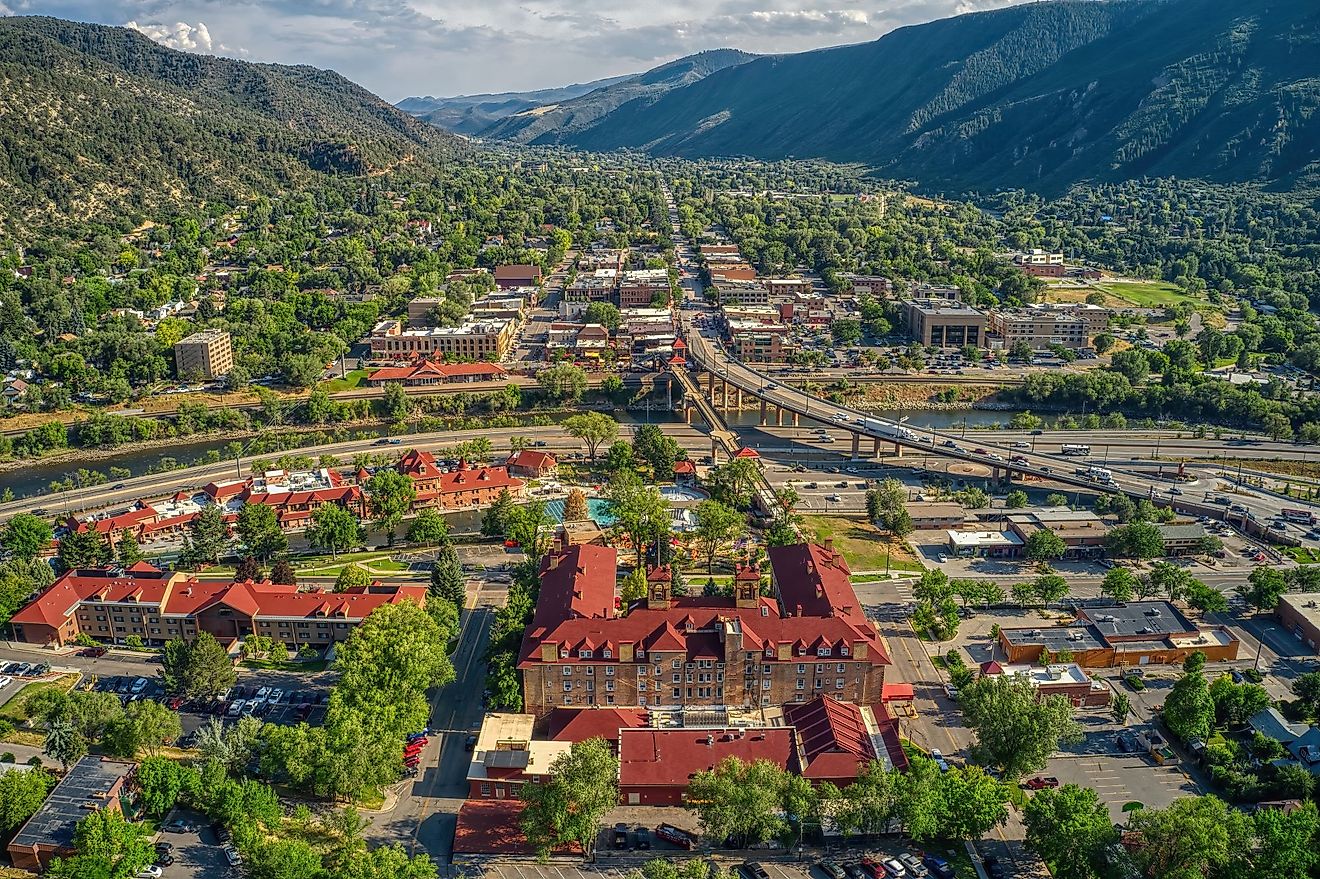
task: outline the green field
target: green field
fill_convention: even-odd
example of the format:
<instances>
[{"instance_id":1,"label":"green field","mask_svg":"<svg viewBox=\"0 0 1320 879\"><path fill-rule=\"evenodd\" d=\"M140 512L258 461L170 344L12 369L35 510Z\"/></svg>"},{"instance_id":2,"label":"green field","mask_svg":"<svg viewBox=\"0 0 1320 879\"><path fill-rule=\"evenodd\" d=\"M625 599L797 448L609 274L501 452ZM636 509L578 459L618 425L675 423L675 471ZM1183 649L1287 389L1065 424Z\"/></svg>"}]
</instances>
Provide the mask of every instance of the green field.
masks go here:
<instances>
[{"instance_id":1,"label":"green field","mask_svg":"<svg viewBox=\"0 0 1320 879\"><path fill-rule=\"evenodd\" d=\"M358 369L348 372L345 377L332 379L321 383L320 387L326 391L332 393L354 389L360 386L366 379L368 375L367 371Z\"/></svg>"},{"instance_id":2,"label":"green field","mask_svg":"<svg viewBox=\"0 0 1320 879\"><path fill-rule=\"evenodd\" d=\"M886 545L883 532L864 521L835 516L804 516L803 531L817 542L823 542L827 538L833 538L835 548L842 553L852 571L883 571L886 566ZM893 541L889 567L890 571L920 571L924 568L910 553L906 545L900 541Z\"/></svg>"},{"instance_id":3,"label":"green field","mask_svg":"<svg viewBox=\"0 0 1320 879\"><path fill-rule=\"evenodd\" d=\"M1144 281L1122 282L1110 280L1090 285L1093 289L1101 291L1137 306L1154 308L1189 303L1193 305L1206 304L1203 298L1186 295L1175 285L1162 281Z\"/></svg>"}]
</instances>

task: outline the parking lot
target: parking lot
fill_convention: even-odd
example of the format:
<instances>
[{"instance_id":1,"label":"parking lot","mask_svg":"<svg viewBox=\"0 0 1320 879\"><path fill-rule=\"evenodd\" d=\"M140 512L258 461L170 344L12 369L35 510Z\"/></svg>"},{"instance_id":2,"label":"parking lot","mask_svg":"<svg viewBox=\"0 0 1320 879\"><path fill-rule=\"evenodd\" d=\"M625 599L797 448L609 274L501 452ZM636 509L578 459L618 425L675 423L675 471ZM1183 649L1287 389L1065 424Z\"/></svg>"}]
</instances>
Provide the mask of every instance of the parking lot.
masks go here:
<instances>
[{"instance_id":1,"label":"parking lot","mask_svg":"<svg viewBox=\"0 0 1320 879\"><path fill-rule=\"evenodd\" d=\"M231 867L226 859L221 842L205 817L199 814L183 810L175 810L162 825L162 830L152 842L170 845L168 853L173 862L162 866L162 879L208 879L212 877L241 875L241 868Z\"/></svg>"},{"instance_id":2,"label":"parking lot","mask_svg":"<svg viewBox=\"0 0 1320 879\"><path fill-rule=\"evenodd\" d=\"M1155 764L1152 759L1141 755L1120 753L1091 757L1057 757L1051 760L1042 775L1056 777L1062 785L1070 783L1095 789L1101 799L1108 807L1113 821L1119 824L1127 819L1121 808L1128 803L1137 802L1148 808L1161 809L1168 807L1175 799L1201 794L1199 786L1176 765L1162 766Z\"/></svg>"},{"instance_id":3,"label":"parking lot","mask_svg":"<svg viewBox=\"0 0 1320 879\"><path fill-rule=\"evenodd\" d=\"M882 861L905 854L919 858L921 853L895 845L884 849L832 851L817 860L809 855L794 861L777 860L783 857L782 850L767 851L764 857L752 856L749 860L759 865L766 875L757 879L832 879L819 863L828 860L858 879L871 879L872 874L864 869L866 861ZM469 876L480 876L484 879L628 879L637 875L638 861L626 864L564 865L507 862L484 864L466 871ZM974 877L975 873L965 854L942 851L934 856L949 863L950 871L943 876ZM753 879L753 872L740 866L745 861L740 857L718 853L712 858L720 867L731 870L737 879ZM699 857L695 854L683 853L683 857Z\"/></svg>"}]
</instances>

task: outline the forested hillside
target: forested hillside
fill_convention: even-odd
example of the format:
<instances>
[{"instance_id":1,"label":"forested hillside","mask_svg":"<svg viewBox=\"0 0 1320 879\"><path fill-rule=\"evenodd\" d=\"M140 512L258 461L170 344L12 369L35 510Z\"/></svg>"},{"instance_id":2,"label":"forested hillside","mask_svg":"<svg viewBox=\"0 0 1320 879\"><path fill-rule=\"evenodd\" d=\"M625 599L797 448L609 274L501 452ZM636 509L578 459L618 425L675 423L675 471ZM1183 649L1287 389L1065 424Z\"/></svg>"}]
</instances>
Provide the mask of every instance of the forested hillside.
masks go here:
<instances>
[{"instance_id":1,"label":"forested hillside","mask_svg":"<svg viewBox=\"0 0 1320 879\"><path fill-rule=\"evenodd\" d=\"M699 81L715 72L745 63L756 56L733 49L720 49L703 52L671 62L620 82L558 104L547 103L503 119L481 132L481 136L539 145L569 143L580 133L619 107L645 108L668 92Z\"/></svg>"},{"instance_id":2,"label":"forested hillside","mask_svg":"<svg viewBox=\"0 0 1320 879\"><path fill-rule=\"evenodd\" d=\"M452 138L406 114L335 73L314 68L256 64L178 52L159 45L135 31L36 17L0 17L0 231L92 217L105 212L144 212L186 200L242 197L247 193L280 191L322 173L365 174L403 162L437 160Z\"/></svg>"},{"instance_id":3,"label":"forested hillside","mask_svg":"<svg viewBox=\"0 0 1320 879\"><path fill-rule=\"evenodd\" d=\"M1312 0L1112 0L1061 0L966 15L899 30L871 43L792 55L761 58L720 71L647 102L627 103L585 128L543 134L580 147L599 149L626 147L684 156L745 155L773 159L791 156L866 162L888 176L916 178L925 185L985 189L1007 186L1058 192L1077 180L1114 180L1153 175L1292 183L1317 176L1320 145L1320 9Z\"/></svg>"},{"instance_id":4,"label":"forested hillside","mask_svg":"<svg viewBox=\"0 0 1320 879\"><path fill-rule=\"evenodd\" d=\"M444 97L409 97L397 103L398 108L442 129L466 135L476 135L501 119L539 106L571 100L597 90L634 78L632 74L584 83L525 92L512 92Z\"/></svg>"}]
</instances>

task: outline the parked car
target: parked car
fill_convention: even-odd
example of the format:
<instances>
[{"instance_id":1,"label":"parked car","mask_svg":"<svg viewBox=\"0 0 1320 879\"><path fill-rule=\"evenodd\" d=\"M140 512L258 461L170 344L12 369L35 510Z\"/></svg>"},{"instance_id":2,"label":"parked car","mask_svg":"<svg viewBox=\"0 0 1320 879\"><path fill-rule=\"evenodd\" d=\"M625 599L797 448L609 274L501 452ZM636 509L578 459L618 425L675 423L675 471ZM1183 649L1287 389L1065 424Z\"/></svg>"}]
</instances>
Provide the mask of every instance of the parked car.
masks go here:
<instances>
[{"instance_id":1,"label":"parked car","mask_svg":"<svg viewBox=\"0 0 1320 879\"><path fill-rule=\"evenodd\" d=\"M173 844L166 841L159 841L154 844L155 851L159 854L167 854L173 851Z\"/></svg>"},{"instance_id":2,"label":"parked car","mask_svg":"<svg viewBox=\"0 0 1320 879\"><path fill-rule=\"evenodd\" d=\"M930 872L941 879L955 879L955 874L950 864L944 859L934 855L926 854L922 860L923 864L927 867Z\"/></svg>"},{"instance_id":3,"label":"parked car","mask_svg":"<svg viewBox=\"0 0 1320 879\"><path fill-rule=\"evenodd\" d=\"M655 832L656 837L686 850L691 850L696 847L697 839L693 834L669 824L659 824Z\"/></svg>"},{"instance_id":4,"label":"parked car","mask_svg":"<svg viewBox=\"0 0 1320 879\"><path fill-rule=\"evenodd\" d=\"M940 749L931 749L930 754L931 759L936 763L941 772L946 772L949 770L949 766Z\"/></svg>"},{"instance_id":5,"label":"parked car","mask_svg":"<svg viewBox=\"0 0 1320 879\"><path fill-rule=\"evenodd\" d=\"M822 872L831 879L846 879L846 874L842 867L833 861L827 859L819 862L818 865Z\"/></svg>"},{"instance_id":6,"label":"parked car","mask_svg":"<svg viewBox=\"0 0 1320 879\"><path fill-rule=\"evenodd\" d=\"M191 823L184 819L178 818L165 824L161 829L166 832L183 833L192 832L196 829Z\"/></svg>"},{"instance_id":7,"label":"parked car","mask_svg":"<svg viewBox=\"0 0 1320 879\"><path fill-rule=\"evenodd\" d=\"M890 858L883 861L884 865L890 876L900 879L905 879L909 874L901 862L894 858Z\"/></svg>"},{"instance_id":8,"label":"parked car","mask_svg":"<svg viewBox=\"0 0 1320 879\"><path fill-rule=\"evenodd\" d=\"M859 866L864 875L873 879L887 879L890 873L884 864L867 856L864 856L860 859Z\"/></svg>"},{"instance_id":9,"label":"parked car","mask_svg":"<svg viewBox=\"0 0 1320 879\"><path fill-rule=\"evenodd\" d=\"M227 842L232 838L232 834L227 827L221 824L214 824L212 828L219 842L223 844Z\"/></svg>"},{"instance_id":10,"label":"parked car","mask_svg":"<svg viewBox=\"0 0 1320 879\"><path fill-rule=\"evenodd\" d=\"M6 687L13 682L13 678L8 676L0 676L0 689Z\"/></svg>"},{"instance_id":11,"label":"parked car","mask_svg":"<svg viewBox=\"0 0 1320 879\"><path fill-rule=\"evenodd\" d=\"M465 737L464 746L465 751L471 752L474 751L478 736L470 734Z\"/></svg>"},{"instance_id":12,"label":"parked car","mask_svg":"<svg viewBox=\"0 0 1320 879\"><path fill-rule=\"evenodd\" d=\"M147 678L138 677L132 684L130 690L131 694L139 694L144 691L148 683Z\"/></svg>"},{"instance_id":13,"label":"parked car","mask_svg":"<svg viewBox=\"0 0 1320 879\"><path fill-rule=\"evenodd\" d=\"M645 827L641 825L637 825L633 831L636 843L636 848L641 849L651 849L651 839L649 830Z\"/></svg>"},{"instance_id":14,"label":"parked car","mask_svg":"<svg viewBox=\"0 0 1320 879\"><path fill-rule=\"evenodd\" d=\"M923 879L929 875L929 872L920 859L915 855L909 852L905 852L897 855L897 860L900 861L909 874L919 879Z\"/></svg>"},{"instance_id":15,"label":"parked car","mask_svg":"<svg viewBox=\"0 0 1320 879\"><path fill-rule=\"evenodd\" d=\"M769 879L769 874L760 863L752 861L745 861L740 867L741 873L748 879Z\"/></svg>"},{"instance_id":16,"label":"parked car","mask_svg":"<svg viewBox=\"0 0 1320 879\"><path fill-rule=\"evenodd\" d=\"M844 869L848 879L868 879L868 874L863 870L859 864L853 863L844 864Z\"/></svg>"},{"instance_id":17,"label":"parked car","mask_svg":"<svg viewBox=\"0 0 1320 879\"><path fill-rule=\"evenodd\" d=\"M1055 777L1047 777L1037 776L1030 779L1024 783L1024 787L1031 790L1039 790L1047 788L1055 788L1059 787L1059 780Z\"/></svg>"},{"instance_id":18,"label":"parked car","mask_svg":"<svg viewBox=\"0 0 1320 879\"><path fill-rule=\"evenodd\" d=\"M161 867L156 865L148 865L135 874L136 879L159 879L163 875L163 871Z\"/></svg>"},{"instance_id":19,"label":"parked car","mask_svg":"<svg viewBox=\"0 0 1320 879\"><path fill-rule=\"evenodd\" d=\"M242 862L241 854L231 845L227 845L223 847L223 852L228 863L232 866L241 866Z\"/></svg>"},{"instance_id":20,"label":"parked car","mask_svg":"<svg viewBox=\"0 0 1320 879\"><path fill-rule=\"evenodd\" d=\"M613 833L613 847L617 850L622 850L627 848L628 844L628 829L626 824L622 823L618 823L614 826Z\"/></svg>"}]
</instances>

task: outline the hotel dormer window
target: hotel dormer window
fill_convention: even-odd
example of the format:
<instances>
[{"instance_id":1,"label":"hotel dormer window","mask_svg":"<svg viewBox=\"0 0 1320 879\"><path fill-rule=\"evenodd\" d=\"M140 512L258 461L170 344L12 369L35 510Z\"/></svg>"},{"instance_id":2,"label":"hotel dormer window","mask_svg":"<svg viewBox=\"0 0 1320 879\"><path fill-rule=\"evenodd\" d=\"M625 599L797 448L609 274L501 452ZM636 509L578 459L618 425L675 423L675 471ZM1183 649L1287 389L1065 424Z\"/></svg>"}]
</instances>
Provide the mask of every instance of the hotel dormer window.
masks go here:
<instances>
[{"instance_id":1,"label":"hotel dormer window","mask_svg":"<svg viewBox=\"0 0 1320 879\"><path fill-rule=\"evenodd\" d=\"M607 659L612 659L612 652L609 648L602 650L602 658Z\"/></svg>"},{"instance_id":2,"label":"hotel dormer window","mask_svg":"<svg viewBox=\"0 0 1320 879\"><path fill-rule=\"evenodd\" d=\"M826 657L830 656L832 651L829 647L821 647L817 649L817 655L820 657Z\"/></svg>"},{"instance_id":3,"label":"hotel dormer window","mask_svg":"<svg viewBox=\"0 0 1320 879\"><path fill-rule=\"evenodd\" d=\"M588 649L579 649L579 658L587 659L588 658L592 658L592 650Z\"/></svg>"}]
</instances>

